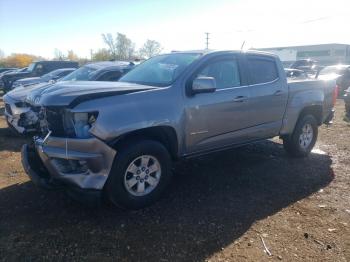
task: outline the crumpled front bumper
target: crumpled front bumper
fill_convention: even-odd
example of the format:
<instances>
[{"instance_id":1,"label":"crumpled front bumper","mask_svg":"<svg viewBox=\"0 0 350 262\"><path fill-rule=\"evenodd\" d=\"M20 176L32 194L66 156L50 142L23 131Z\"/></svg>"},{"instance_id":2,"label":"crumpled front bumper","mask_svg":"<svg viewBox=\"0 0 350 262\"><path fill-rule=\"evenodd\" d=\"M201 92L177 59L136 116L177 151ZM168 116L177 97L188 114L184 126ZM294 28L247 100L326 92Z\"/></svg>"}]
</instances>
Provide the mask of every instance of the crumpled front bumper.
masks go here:
<instances>
[{"instance_id":1,"label":"crumpled front bumper","mask_svg":"<svg viewBox=\"0 0 350 262\"><path fill-rule=\"evenodd\" d=\"M64 187L70 187L84 191L94 190L101 191L103 188L112 167L116 151L100 140L96 138L80 139L72 138L48 137L44 139L40 138L34 138L34 145L24 145L22 152L22 163L26 172L37 185L46 187L59 184Z\"/></svg>"}]
</instances>

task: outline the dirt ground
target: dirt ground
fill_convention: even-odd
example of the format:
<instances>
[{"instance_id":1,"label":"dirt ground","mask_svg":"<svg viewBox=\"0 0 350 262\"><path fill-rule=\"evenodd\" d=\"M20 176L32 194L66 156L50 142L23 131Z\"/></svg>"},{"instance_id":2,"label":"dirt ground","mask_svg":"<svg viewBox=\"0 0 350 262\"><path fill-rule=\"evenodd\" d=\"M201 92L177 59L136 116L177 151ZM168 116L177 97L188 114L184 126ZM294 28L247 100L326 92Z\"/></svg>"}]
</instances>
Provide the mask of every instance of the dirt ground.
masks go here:
<instances>
[{"instance_id":1,"label":"dirt ground","mask_svg":"<svg viewBox=\"0 0 350 262\"><path fill-rule=\"evenodd\" d=\"M20 158L20 147L27 140L12 135L6 126L2 101L0 105L0 261L7 261L281 261L350 261L350 124L343 121L344 103L339 99L334 126L321 128L316 149L307 159L291 159L285 154L279 140L268 141L176 164L173 184L164 198L152 207L138 211L124 211L107 205L94 209L89 209L70 199L62 192L49 192L38 189L29 180L22 168ZM263 241L269 251L265 253Z\"/></svg>"}]
</instances>

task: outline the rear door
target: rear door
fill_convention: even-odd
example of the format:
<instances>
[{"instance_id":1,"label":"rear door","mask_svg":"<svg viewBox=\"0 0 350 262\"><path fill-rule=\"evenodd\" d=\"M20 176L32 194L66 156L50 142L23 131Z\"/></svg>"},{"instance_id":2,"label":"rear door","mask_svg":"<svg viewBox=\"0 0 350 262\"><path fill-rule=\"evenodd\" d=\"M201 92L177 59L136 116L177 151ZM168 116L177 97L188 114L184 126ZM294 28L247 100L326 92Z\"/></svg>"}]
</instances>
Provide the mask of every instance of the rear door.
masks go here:
<instances>
[{"instance_id":1,"label":"rear door","mask_svg":"<svg viewBox=\"0 0 350 262\"><path fill-rule=\"evenodd\" d=\"M288 86L282 65L273 57L261 55L254 55L246 54L246 63L249 74L249 89L251 97L249 103L249 115L251 116L252 126L254 126L260 131L256 133L256 138L273 136L278 134L281 126L287 103L288 97Z\"/></svg>"}]
</instances>

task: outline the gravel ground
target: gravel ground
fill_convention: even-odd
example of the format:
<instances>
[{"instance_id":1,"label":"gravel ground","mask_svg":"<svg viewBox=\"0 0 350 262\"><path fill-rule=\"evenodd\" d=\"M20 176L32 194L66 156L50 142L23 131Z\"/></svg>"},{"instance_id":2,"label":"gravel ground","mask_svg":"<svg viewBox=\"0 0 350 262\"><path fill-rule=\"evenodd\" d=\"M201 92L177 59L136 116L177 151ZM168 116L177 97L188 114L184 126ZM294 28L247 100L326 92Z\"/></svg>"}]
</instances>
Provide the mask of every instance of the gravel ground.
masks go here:
<instances>
[{"instance_id":1,"label":"gravel ground","mask_svg":"<svg viewBox=\"0 0 350 262\"><path fill-rule=\"evenodd\" d=\"M3 103L0 104L0 261L281 261L350 261L350 164L350 125L343 121L344 103L339 100L334 126L320 128L319 141L313 153L307 159L292 159L287 157L278 139L223 152L175 164L175 180L164 198L152 207L138 211L124 211L107 205L94 209L84 207L70 199L62 192L49 192L38 189L27 179L20 162L20 148L26 139L14 136L7 128L3 114ZM264 251L263 241L269 251Z\"/></svg>"}]
</instances>

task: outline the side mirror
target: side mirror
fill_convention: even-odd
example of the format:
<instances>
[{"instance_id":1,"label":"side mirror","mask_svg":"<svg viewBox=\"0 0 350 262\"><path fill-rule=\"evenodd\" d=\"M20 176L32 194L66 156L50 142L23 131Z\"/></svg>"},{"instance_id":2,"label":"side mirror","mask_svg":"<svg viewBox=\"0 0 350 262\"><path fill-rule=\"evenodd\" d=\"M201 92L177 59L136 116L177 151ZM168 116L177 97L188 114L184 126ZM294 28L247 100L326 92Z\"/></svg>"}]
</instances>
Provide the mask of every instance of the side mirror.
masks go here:
<instances>
[{"instance_id":1,"label":"side mirror","mask_svg":"<svg viewBox=\"0 0 350 262\"><path fill-rule=\"evenodd\" d=\"M192 87L192 94L206 93L210 93L215 92L216 88L216 80L212 77L197 77L197 78L193 80Z\"/></svg>"}]
</instances>

